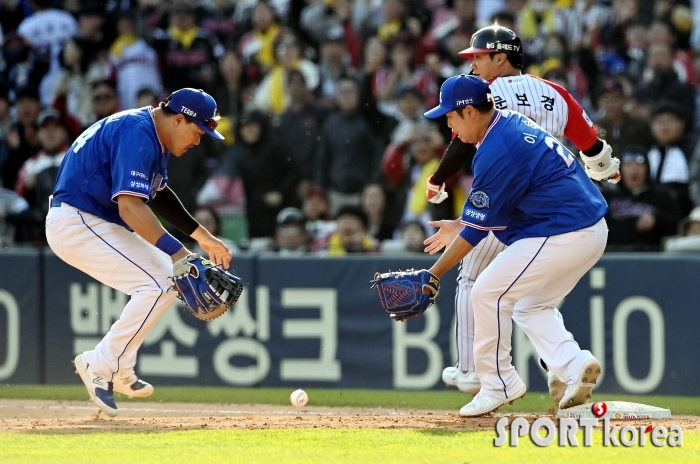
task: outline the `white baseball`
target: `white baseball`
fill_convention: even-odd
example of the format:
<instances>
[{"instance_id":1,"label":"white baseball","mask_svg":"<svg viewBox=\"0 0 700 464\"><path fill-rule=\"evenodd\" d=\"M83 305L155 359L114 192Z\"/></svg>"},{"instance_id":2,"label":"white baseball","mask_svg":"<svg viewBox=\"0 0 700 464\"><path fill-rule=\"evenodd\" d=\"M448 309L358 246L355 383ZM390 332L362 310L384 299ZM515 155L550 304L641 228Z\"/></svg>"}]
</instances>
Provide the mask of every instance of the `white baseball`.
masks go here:
<instances>
[{"instance_id":1,"label":"white baseball","mask_svg":"<svg viewBox=\"0 0 700 464\"><path fill-rule=\"evenodd\" d=\"M308 394L303 390L299 389L291 393L290 398L292 405L297 407L301 407L305 406L308 402Z\"/></svg>"}]
</instances>

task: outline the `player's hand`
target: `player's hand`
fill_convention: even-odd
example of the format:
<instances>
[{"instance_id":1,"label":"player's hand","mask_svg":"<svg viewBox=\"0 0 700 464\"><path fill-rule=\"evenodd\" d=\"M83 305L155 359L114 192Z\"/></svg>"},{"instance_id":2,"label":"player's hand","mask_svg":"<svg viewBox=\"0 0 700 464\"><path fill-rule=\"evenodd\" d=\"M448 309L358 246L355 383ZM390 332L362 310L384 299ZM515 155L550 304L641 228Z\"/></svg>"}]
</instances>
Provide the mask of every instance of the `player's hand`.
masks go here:
<instances>
[{"instance_id":1,"label":"player's hand","mask_svg":"<svg viewBox=\"0 0 700 464\"><path fill-rule=\"evenodd\" d=\"M213 262L216 265L223 266L224 269L228 269L230 262L232 258L232 254L225 244L200 225L191 236L209 256L209 260Z\"/></svg>"},{"instance_id":2,"label":"player's hand","mask_svg":"<svg viewBox=\"0 0 700 464\"><path fill-rule=\"evenodd\" d=\"M642 232L647 231L653 228L655 224L656 220L654 215L650 213L646 213L638 218L636 226L638 230Z\"/></svg>"},{"instance_id":3,"label":"player's hand","mask_svg":"<svg viewBox=\"0 0 700 464\"><path fill-rule=\"evenodd\" d=\"M449 246L463 228L461 223L458 218L457 220L451 220L431 221L428 223L430 226L439 229L436 233L426 239L423 243L427 247L423 250L431 255L432 255Z\"/></svg>"},{"instance_id":4,"label":"player's hand","mask_svg":"<svg viewBox=\"0 0 700 464\"><path fill-rule=\"evenodd\" d=\"M217 238L212 236L210 239L199 242L199 244L204 251L209 255L209 258L214 264L222 266L224 269L228 269L230 262L232 258L232 254L223 242Z\"/></svg>"}]
</instances>

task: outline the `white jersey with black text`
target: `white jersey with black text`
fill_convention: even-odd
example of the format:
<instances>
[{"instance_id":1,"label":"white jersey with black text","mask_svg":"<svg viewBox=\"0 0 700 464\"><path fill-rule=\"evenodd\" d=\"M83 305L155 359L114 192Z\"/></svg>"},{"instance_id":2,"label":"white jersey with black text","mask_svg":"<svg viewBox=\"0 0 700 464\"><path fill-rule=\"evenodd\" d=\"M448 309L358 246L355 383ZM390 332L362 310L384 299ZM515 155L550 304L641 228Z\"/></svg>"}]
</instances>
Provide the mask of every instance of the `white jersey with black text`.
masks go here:
<instances>
[{"instance_id":1,"label":"white jersey with black text","mask_svg":"<svg viewBox=\"0 0 700 464\"><path fill-rule=\"evenodd\" d=\"M506 109L519 112L530 118L552 135L559 139L563 138L568 119L569 108L567 103L560 93L545 81L523 74L525 75L498 77L489 83L496 108L500 110Z\"/></svg>"}]
</instances>

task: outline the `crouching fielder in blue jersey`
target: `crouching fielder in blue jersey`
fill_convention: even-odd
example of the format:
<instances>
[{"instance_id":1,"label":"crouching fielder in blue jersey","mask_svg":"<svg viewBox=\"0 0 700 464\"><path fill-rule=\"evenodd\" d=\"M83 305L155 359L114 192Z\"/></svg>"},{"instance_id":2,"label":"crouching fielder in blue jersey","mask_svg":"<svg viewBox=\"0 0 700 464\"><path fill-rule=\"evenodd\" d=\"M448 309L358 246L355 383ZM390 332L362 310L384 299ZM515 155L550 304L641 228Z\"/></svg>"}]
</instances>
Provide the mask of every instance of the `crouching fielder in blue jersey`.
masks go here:
<instances>
[{"instance_id":1,"label":"crouching fielder in blue jersey","mask_svg":"<svg viewBox=\"0 0 700 464\"><path fill-rule=\"evenodd\" d=\"M601 365L588 350L582 350L566 330L555 306L570 292L585 273L599 260L605 248L608 234L604 218L608 205L574 156L551 135L526 117L516 112L496 110L486 81L476 76L460 75L449 79L442 85L439 106L425 113L427 118L447 117L447 123L463 142L475 144L477 148L473 163L474 182L461 216L463 228L452 222L426 241L426 251L434 252L446 246L445 251L429 271L440 277L469 253L490 231L507 246L475 281L472 294L475 318L474 354L476 371L481 381L481 389L474 399L460 410L462 416L481 416L524 396L527 388L511 363L511 337L513 320L523 329L546 364L568 386L558 407L567 408L588 402L592 389L601 373Z\"/></svg>"},{"instance_id":2,"label":"crouching fielder in blue jersey","mask_svg":"<svg viewBox=\"0 0 700 464\"><path fill-rule=\"evenodd\" d=\"M228 268L232 256L228 248L195 220L186 210L176 195L167 185L167 165L170 154L178 157L200 142L204 134L220 140L224 138L216 129L219 120L215 99L201 90L185 88L173 93L155 109L148 107L121 112L96 122L81 134L68 150L59 170L46 221L46 234L50 248L64 261L101 282L131 296L121 315L95 349L78 355L73 362L95 405L109 415L115 417L118 411L113 394L114 390L134 398L152 395L153 387L134 374L137 351L150 331L176 299L177 292L172 289L173 263L191 253L163 228L154 212L198 242L214 263Z\"/></svg>"}]
</instances>

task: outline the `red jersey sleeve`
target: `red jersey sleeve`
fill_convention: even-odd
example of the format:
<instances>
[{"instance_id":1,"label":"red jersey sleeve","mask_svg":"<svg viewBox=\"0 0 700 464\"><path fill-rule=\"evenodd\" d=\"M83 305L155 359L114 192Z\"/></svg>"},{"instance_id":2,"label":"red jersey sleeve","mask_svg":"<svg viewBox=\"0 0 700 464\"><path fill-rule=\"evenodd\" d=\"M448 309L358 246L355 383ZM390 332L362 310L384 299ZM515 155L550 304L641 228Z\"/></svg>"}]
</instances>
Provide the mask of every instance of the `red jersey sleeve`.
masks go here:
<instances>
[{"instance_id":1,"label":"red jersey sleeve","mask_svg":"<svg viewBox=\"0 0 700 464\"><path fill-rule=\"evenodd\" d=\"M585 111L566 89L559 85L533 75L532 77L540 80L556 90L565 101L568 109L568 121L564 131L564 136L570 140L579 150L583 151L593 146L598 137L597 130Z\"/></svg>"}]
</instances>

